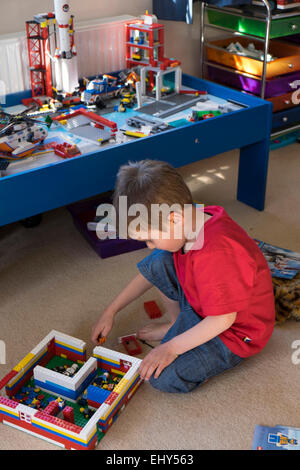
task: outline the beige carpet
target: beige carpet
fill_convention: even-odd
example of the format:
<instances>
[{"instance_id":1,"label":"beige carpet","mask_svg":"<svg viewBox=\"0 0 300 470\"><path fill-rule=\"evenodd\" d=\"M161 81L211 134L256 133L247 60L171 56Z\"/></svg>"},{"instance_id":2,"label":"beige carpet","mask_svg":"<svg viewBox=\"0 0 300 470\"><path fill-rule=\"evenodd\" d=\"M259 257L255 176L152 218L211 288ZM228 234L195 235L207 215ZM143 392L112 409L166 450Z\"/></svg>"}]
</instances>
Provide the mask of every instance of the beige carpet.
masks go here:
<instances>
[{"instance_id":1,"label":"beige carpet","mask_svg":"<svg viewBox=\"0 0 300 470\"><path fill-rule=\"evenodd\" d=\"M104 307L136 273L136 262L148 254L147 249L102 260L95 253L74 227L69 213L63 208L44 215L43 223L35 229L25 229L19 223L0 228L0 271L1 275L0 338L5 341L7 350L7 365L0 365L0 378L6 373L36 345L52 328L85 340L88 344L88 352L91 353L93 346L90 341L91 327ZM113 450L124 449L251 449L255 424L300 426L298 407L300 384L300 367L291 362L292 342L300 338L300 324L292 320L277 328L266 348L258 355L246 361L235 369L209 381L201 388L187 395L163 394L144 383L99 445L99 449ZM235 200L238 162L238 151L231 152L182 168L182 172L196 199L209 204L222 204L232 217L246 229L250 235L280 246L300 252L300 220L299 216L300 196L299 174L300 146L296 144L271 152L265 212L259 212ZM154 289L120 313L106 346L118 349L117 336L131 333L149 320L143 309L143 300L159 299ZM6 426L0 424L0 449L58 449L54 445ZM149 349L144 345L144 354Z\"/></svg>"}]
</instances>

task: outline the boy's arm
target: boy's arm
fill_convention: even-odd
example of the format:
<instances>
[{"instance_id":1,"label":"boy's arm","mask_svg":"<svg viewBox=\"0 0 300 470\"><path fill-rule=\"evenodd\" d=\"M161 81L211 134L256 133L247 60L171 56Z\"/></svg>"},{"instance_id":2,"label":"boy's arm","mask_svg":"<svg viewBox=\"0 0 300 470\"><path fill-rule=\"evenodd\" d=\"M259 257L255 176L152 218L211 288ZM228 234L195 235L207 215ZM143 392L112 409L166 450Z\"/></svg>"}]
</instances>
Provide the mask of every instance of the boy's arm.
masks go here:
<instances>
[{"instance_id":1,"label":"boy's arm","mask_svg":"<svg viewBox=\"0 0 300 470\"><path fill-rule=\"evenodd\" d=\"M96 324L93 328L92 334L91 338L94 343L99 344L98 340L100 336L105 337L107 336L113 325L115 315L121 310L134 300L140 296L149 289L153 286L146 278L139 273L117 296L105 309L100 316Z\"/></svg>"},{"instance_id":2,"label":"boy's arm","mask_svg":"<svg viewBox=\"0 0 300 470\"><path fill-rule=\"evenodd\" d=\"M163 369L173 362L176 358L179 355L198 346L207 342L229 328L234 322L236 318L236 312L223 315L209 316L205 318L195 326L166 342L156 347L146 356L141 364L139 371L141 377L148 381L155 370L154 378L158 378Z\"/></svg>"},{"instance_id":3,"label":"boy's arm","mask_svg":"<svg viewBox=\"0 0 300 470\"><path fill-rule=\"evenodd\" d=\"M236 318L236 311L228 314L223 315L207 316L200 322L195 326L183 333L173 338L169 342L171 347L175 354L179 355L187 351L207 342L229 328L234 322Z\"/></svg>"}]
</instances>

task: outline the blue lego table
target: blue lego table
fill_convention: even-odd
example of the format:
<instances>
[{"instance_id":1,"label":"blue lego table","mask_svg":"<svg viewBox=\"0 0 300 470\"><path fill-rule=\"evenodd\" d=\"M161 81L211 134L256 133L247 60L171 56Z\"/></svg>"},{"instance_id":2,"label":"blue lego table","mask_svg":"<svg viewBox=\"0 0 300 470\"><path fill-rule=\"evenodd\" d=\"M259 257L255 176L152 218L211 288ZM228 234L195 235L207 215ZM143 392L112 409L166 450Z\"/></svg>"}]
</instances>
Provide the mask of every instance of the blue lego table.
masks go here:
<instances>
[{"instance_id":1,"label":"blue lego table","mask_svg":"<svg viewBox=\"0 0 300 470\"><path fill-rule=\"evenodd\" d=\"M165 160L174 166L178 167L234 149L240 149L237 196L238 200L259 210L264 210L268 166L269 146L272 118L272 105L268 102L247 94L204 80L183 74L183 85L194 89L205 90L210 94L227 100L231 100L244 106L239 110L216 117L169 130L156 135L105 148L67 160L51 163L45 166L2 177L0 181L0 226L36 215L113 189L116 175L120 166L130 160L140 160L146 158ZM13 106L20 103L21 99L30 97L30 91L8 96L6 106Z\"/></svg>"}]
</instances>

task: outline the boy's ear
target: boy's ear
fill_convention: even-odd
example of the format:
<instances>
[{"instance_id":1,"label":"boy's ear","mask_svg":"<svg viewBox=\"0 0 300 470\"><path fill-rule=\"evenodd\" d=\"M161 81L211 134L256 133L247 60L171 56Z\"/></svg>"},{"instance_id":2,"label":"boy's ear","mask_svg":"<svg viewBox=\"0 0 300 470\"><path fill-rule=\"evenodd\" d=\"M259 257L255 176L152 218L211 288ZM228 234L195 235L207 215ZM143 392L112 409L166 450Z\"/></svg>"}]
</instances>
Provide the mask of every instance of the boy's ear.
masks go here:
<instances>
[{"instance_id":1,"label":"boy's ear","mask_svg":"<svg viewBox=\"0 0 300 470\"><path fill-rule=\"evenodd\" d=\"M183 221L183 214L178 212L173 211L173 212L170 213L168 217L171 223L175 224L179 223Z\"/></svg>"}]
</instances>

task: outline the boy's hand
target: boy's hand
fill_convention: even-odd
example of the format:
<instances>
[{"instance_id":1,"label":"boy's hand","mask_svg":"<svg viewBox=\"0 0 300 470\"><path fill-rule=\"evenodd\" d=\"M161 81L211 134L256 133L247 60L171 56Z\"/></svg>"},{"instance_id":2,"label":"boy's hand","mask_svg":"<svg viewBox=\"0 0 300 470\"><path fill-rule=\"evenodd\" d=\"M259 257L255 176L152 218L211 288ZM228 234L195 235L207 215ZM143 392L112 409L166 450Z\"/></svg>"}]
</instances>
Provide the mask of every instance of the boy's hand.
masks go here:
<instances>
[{"instance_id":1,"label":"boy's hand","mask_svg":"<svg viewBox=\"0 0 300 470\"><path fill-rule=\"evenodd\" d=\"M170 341L165 343L161 344L150 351L147 356L143 360L139 369L139 373L142 379L149 380L151 376L155 370L154 379L158 378L163 369L173 362L178 356L173 350Z\"/></svg>"},{"instance_id":2,"label":"boy's hand","mask_svg":"<svg viewBox=\"0 0 300 470\"><path fill-rule=\"evenodd\" d=\"M100 341L101 338L106 338L113 326L114 322L114 314L109 311L105 310L101 315L96 323L93 328L91 338L94 343L98 345L103 343L104 341Z\"/></svg>"}]
</instances>

